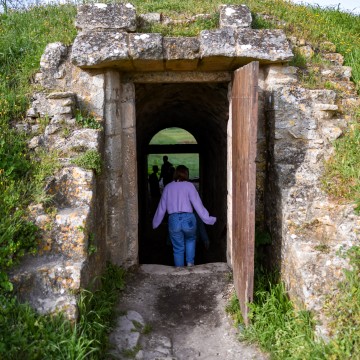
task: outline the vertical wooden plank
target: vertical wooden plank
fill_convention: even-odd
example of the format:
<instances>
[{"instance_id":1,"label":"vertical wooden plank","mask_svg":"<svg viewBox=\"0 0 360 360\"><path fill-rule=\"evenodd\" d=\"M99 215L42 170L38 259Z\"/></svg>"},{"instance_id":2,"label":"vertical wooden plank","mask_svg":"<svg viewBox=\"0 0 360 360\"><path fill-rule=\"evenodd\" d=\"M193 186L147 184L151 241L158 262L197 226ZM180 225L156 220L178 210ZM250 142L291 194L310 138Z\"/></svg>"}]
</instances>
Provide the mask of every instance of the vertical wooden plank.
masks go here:
<instances>
[{"instance_id":1,"label":"vertical wooden plank","mask_svg":"<svg viewBox=\"0 0 360 360\"><path fill-rule=\"evenodd\" d=\"M255 235L255 200L256 178L256 167L255 163L256 153L257 127L258 97L258 80L259 62L251 62L251 63L235 71L233 80L232 93L232 155L233 167L232 172L233 190L233 231L232 252L235 289L238 297L245 324L248 325L248 308L247 304L253 300L254 257Z\"/></svg>"}]
</instances>

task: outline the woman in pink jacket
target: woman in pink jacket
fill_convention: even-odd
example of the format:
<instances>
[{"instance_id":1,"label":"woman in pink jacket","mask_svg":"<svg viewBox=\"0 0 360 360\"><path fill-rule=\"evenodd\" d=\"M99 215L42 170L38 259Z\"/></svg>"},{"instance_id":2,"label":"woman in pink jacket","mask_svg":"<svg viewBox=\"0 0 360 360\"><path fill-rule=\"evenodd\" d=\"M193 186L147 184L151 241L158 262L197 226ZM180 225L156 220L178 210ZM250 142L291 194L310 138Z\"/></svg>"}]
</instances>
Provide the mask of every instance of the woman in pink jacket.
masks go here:
<instances>
[{"instance_id":1,"label":"woman in pink jacket","mask_svg":"<svg viewBox=\"0 0 360 360\"><path fill-rule=\"evenodd\" d=\"M196 219L193 211L195 210L203 222L212 226L216 221L216 217L211 216L203 205L199 195L194 185L188 181L189 177L189 170L185 165L180 165L175 169L174 180L167 185L165 187L155 214L153 220L153 229L157 228L161 223L167 211L169 215L168 226L170 239L173 245L174 261L176 267L184 266L184 258L186 255L186 262L187 266L193 266L194 264L196 241Z\"/></svg>"}]
</instances>

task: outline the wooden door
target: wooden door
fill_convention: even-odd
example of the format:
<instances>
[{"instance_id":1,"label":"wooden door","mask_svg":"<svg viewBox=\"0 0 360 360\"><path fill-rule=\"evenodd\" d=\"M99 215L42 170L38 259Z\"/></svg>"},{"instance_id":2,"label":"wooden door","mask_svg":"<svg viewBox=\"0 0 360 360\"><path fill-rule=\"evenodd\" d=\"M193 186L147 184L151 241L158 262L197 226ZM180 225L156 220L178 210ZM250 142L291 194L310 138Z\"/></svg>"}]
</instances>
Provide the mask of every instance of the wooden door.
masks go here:
<instances>
[{"instance_id":1,"label":"wooden door","mask_svg":"<svg viewBox=\"0 0 360 360\"><path fill-rule=\"evenodd\" d=\"M252 62L234 72L232 88L232 149L232 193L233 215L232 257L235 289L239 300L244 322L248 325L248 308L247 304L253 300L255 231L255 205L256 171L255 159L256 155L258 102L258 80L259 62Z\"/></svg>"}]
</instances>

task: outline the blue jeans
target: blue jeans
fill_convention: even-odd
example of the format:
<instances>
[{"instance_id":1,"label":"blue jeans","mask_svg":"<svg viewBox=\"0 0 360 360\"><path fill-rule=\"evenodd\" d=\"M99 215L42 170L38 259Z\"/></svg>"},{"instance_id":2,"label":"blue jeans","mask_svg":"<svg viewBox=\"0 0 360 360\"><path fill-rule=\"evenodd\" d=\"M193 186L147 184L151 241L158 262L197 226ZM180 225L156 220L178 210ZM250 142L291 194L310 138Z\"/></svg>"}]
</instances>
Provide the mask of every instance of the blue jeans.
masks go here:
<instances>
[{"instance_id":1,"label":"blue jeans","mask_svg":"<svg viewBox=\"0 0 360 360\"><path fill-rule=\"evenodd\" d=\"M194 213L174 213L169 215L168 224L169 234L171 241L173 245L174 261L176 267L184 266L184 255L186 255L186 263L192 265L194 264L196 241L196 219Z\"/></svg>"}]
</instances>

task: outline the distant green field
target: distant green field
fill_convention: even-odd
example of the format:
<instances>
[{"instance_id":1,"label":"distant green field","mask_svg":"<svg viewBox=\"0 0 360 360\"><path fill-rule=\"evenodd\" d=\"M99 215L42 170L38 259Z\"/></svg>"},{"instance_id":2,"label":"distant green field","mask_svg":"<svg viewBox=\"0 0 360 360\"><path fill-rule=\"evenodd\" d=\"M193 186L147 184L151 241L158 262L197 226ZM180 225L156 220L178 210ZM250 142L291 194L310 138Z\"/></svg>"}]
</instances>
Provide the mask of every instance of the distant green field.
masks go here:
<instances>
[{"instance_id":1,"label":"distant green field","mask_svg":"<svg viewBox=\"0 0 360 360\"><path fill-rule=\"evenodd\" d=\"M152 165L158 165L160 169L163 162L162 158L164 155L168 155L169 160L175 167L179 165L184 165L188 167L189 171L190 179L193 179L199 177L199 154L149 154L148 157L148 174L152 173ZM160 174L159 170L158 176Z\"/></svg>"},{"instance_id":2,"label":"distant green field","mask_svg":"<svg viewBox=\"0 0 360 360\"><path fill-rule=\"evenodd\" d=\"M158 165L160 170L163 162L162 158L164 155L168 155L169 160L173 165L175 167L179 165L184 165L188 167L190 175L190 179L193 179L199 177L199 155L195 153L192 154L148 154L148 174L152 173L152 165ZM194 137L188 132L180 128L168 128L161 131L154 136L149 144L165 145L180 144L195 144L197 143Z\"/></svg>"},{"instance_id":3,"label":"distant green field","mask_svg":"<svg viewBox=\"0 0 360 360\"><path fill-rule=\"evenodd\" d=\"M195 138L187 131L183 129L175 127L171 127L173 128L167 128L158 132L152 139L149 144L156 145L154 144L158 145L183 144L195 144L197 143Z\"/></svg>"}]
</instances>

